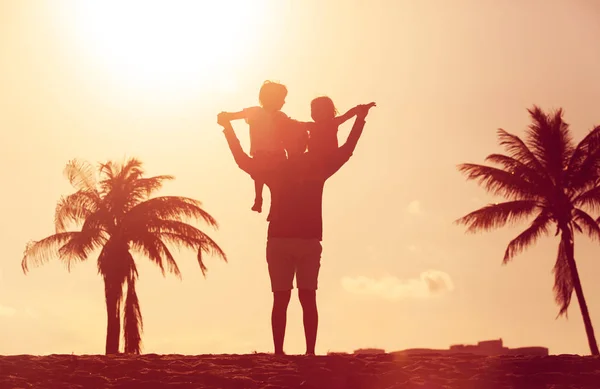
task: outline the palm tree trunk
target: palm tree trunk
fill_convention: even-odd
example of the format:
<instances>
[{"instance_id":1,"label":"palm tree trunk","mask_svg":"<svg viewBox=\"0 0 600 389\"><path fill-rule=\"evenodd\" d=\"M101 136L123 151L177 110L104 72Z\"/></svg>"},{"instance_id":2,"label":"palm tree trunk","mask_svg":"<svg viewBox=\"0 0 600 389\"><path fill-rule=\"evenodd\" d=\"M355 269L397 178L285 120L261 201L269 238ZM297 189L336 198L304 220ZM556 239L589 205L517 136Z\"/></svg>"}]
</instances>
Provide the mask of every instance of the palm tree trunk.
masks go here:
<instances>
[{"instance_id":1,"label":"palm tree trunk","mask_svg":"<svg viewBox=\"0 0 600 389\"><path fill-rule=\"evenodd\" d=\"M107 314L106 354L117 354L119 351L120 327L120 309L122 293L122 285L114 280L109 279L105 277L104 279L105 285L105 294Z\"/></svg>"},{"instance_id":2,"label":"palm tree trunk","mask_svg":"<svg viewBox=\"0 0 600 389\"><path fill-rule=\"evenodd\" d=\"M129 276L127 283L127 293L125 303L123 323L124 337L124 349L125 353L137 354L141 354L141 334L143 327L141 312L139 302L135 288L135 276Z\"/></svg>"},{"instance_id":3,"label":"palm tree trunk","mask_svg":"<svg viewBox=\"0 0 600 389\"><path fill-rule=\"evenodd\" d=\"M574 257L574 247L573 238L570 230L568 228L562 231L567 231L567 259L574 288L582 315L590 349L592 355L600 355L590 316L584 295L576 264Z\"/></svg>"}]
</instances>

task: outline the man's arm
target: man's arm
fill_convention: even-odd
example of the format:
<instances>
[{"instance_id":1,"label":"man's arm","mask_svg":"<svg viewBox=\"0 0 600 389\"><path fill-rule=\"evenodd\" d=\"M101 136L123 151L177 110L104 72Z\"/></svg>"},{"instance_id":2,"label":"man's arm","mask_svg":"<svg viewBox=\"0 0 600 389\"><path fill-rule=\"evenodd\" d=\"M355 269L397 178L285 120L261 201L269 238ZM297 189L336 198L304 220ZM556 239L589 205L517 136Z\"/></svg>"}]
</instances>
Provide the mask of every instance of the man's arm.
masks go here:
<instances>
[{"instance_id":1,"label":"man's arm","mask_svg":"<svg viewBox=\"0 0 600 389\"><path fill-rule=\"evenodd\" d=\"M365 119L368 113L369 109L375 106L375 103L367 104L356 106L356 119L345 143L336 150L327 158L323 167L323 172L326 179L336 173L349 159L351 157L362 134L365 123Z\"/></svg>"},{"instance_id":2,"label":"man's arm","mask_svg":"<svg viewBox=\"0 0 600 389\"><path fill-rule=\"evenodd\" d=\"M349 159L352 155L354 150L361 135L365 124L365 116L357 116L354 123L351 131L346 142L336 150L331 153L331 155L326 158L323 168L323 173L326 179L336 173Z\"/></svg>"},{"instance_id":3,"label":"man's arm","mask_svg":"<svg viewBox=\"0 0 600 389\"><path fill-rule=\"evenodd\" d=\"M223 132L225 136L230 149L235 161L240 168L252 176L256 173L256 167L254 162L252 158L247 155L243 150L230 122L228 121L220 121L219 124L221 124L224 128Z\"/></svg>"}]
</instances>

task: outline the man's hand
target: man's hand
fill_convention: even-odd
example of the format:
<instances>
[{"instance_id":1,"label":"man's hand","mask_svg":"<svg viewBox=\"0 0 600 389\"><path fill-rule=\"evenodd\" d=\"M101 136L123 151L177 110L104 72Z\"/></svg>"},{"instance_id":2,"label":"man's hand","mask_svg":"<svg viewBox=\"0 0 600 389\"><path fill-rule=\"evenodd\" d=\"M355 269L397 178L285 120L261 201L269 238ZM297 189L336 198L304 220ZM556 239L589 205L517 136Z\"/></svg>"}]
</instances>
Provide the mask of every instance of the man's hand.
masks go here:
<instances>
[{"instance_id":1,"label":"man's hand","mask_svg":"<svg viewBox=\"0 0 600 389\"><path fill-rule=\"evenodd\" d=\"M227 112L222 112L217 115L217 123L223 127L228 127L226 126L230 125L230 120L231 115Z\"/></svg>"},{"instance_id":2,"label":"man's hand","mask_svg":"<svg viewBox=\"0 0 600 389\"><path fill-rule=\"evenodd\" d=\"M365 104L361 104L356 107L357 113L357 117L364 119L367 115L370 109L371 108L376 106L376 102L370 102L372 103Z\"/></svg>"}]
</instances>

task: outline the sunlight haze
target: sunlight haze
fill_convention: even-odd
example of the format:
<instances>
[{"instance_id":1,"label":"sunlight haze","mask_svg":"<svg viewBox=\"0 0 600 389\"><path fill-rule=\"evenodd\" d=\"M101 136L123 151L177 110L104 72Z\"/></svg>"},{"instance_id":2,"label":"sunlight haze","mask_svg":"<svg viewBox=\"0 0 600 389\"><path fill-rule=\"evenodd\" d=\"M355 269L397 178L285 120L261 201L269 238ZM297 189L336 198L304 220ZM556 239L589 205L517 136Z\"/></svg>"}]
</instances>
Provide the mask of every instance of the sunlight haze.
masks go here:
<instances>
[{"instance_id":1,"label":"sunlight haze","mask_svg":"<svg viewBox=\"0 0 600 389\"><path fill-rule=\"evenodd\" d=\"M172 174L177 178L156 195L178 195L199 199L220 224L218 232L200 225L227 252L229 263L206 257L207 277L203 278L193 252L181 250L176 257L184 279L163 275L147 258L136 258L140 274L137 285L144 321L143 352L189 354L271 352L270 314L272 299L265 257L266 215L251 212L252 180L236 166L215 116L221 111L234 111L258 104L258 90L265 79L281 81L290 90L282 110L293 118L310 121L310 99L328 94L342 113L357 104L376 101L352 159L325 186L323 206L324 236L318 296L320 315L317 353L375 347L392 351L416 347L447 348L451 344L501 338L508 347L545 346L553 353L588 354L589 350L576 297L570 306L568 319L559 318L552 291L558 237L549 236L505 266L501 265L506 245L524 226L469 236L452 221L494 200L474 183L467 183L455 166L463 162L483 163L486 155L502 151L496 140L497 127L521 136L529 121L526 109L536 104L546 110L562 107L578 142L600 119L600 45L600 2L581 0L360 0L146 1L8 0L0 2L0 163L3 180L0 232L0 354L101 354L104 350L106 319L103 284L93 257L69 271L56 259L23 275L20 264L26 243L54 234L54 210L59 197L73 191L62 172L67 161L78 157L94 163L136 157L143 161L147 175ZM575 253L592 321L600 326L600 245L578 234ZM294 289L288 315L286 352L305 352L300 306ZM246 151L249 143L247 124L237 120L233 125ZM340 127L340 140L346 139L351 123Z\"/></svg>"}]
</instances>

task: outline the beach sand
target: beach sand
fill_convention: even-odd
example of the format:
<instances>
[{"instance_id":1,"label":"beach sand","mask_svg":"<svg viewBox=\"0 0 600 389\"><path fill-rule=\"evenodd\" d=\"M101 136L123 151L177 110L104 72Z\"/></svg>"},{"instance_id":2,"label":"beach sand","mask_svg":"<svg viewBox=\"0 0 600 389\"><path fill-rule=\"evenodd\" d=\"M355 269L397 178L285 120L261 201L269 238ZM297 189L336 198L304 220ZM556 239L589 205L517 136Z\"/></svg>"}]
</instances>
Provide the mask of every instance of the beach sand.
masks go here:
<instances>
[{"instance_id":1,"label":"beach sand","mask_svg":"<svg viewBox=\"0 0 600 389\"><path fill-rule=\"evenodd\" d=\"M398 356L389 354L369 355L288 356L278 357L266 354L234 355L203 355L195 356L146 354L139 356L58 355L42 356L0 356L0 388L198 388L281 389L285 388L372 389L417 388L426 389L449 388L485 389L506 388L558 389L563 388L600 388L600 358L572 356L520 357L487 357L468 355L447 356L443 355Z\"/></svg>"}]
</instances>

